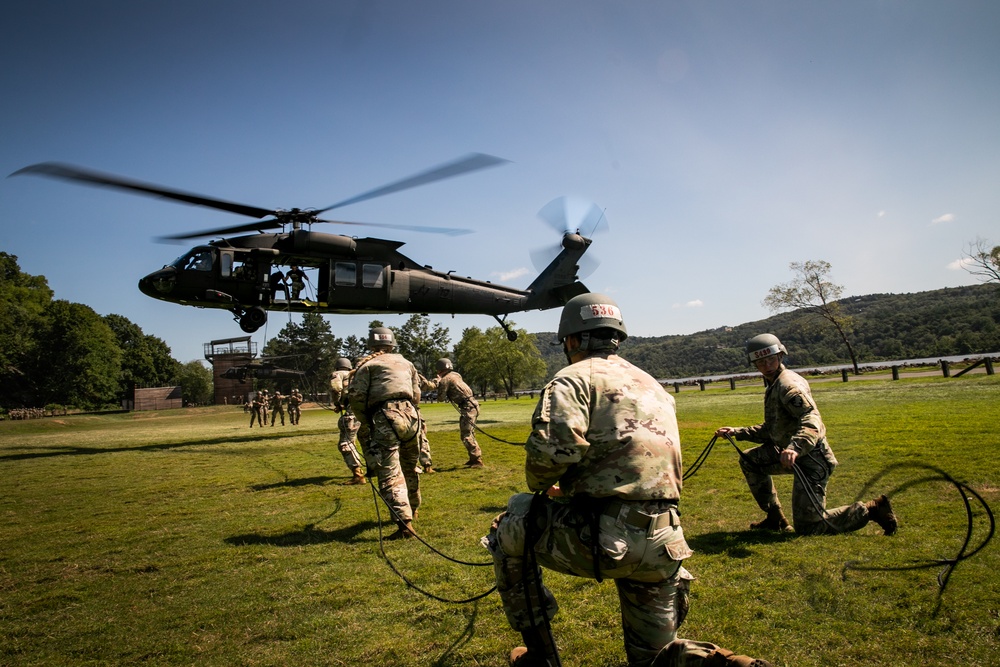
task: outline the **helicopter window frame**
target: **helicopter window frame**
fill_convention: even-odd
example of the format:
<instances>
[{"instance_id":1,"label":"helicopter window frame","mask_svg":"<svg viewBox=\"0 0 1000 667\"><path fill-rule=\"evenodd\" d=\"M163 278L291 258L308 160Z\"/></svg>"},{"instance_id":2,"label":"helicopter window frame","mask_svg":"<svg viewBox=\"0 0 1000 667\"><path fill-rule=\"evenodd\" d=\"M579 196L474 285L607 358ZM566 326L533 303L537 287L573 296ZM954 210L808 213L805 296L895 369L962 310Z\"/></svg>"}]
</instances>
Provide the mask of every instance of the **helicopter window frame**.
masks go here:
<instances>
[{"instance_id":1,"label":"helicopter window frame","mask_svg":"<svg viewBox=\"0 0 1000 667\"><path fill-rule=\"evenodd\" d=\"M357 262L351 262L335 261L334 266L334 285L337 287L357 287Z\"/></svg>"},{"instance_id":2,"label":"helicopter window frame","mask_svg":"<svg viewBox=\"0 0 1000 667\"><path fill-rule=\"evenodd\" d=\"M362 264L362 286L366 288L379 288L383 287L384 283L385 270L386 266L381 264Z\"/></svg>"},{"instance_id":3,"label":"helicopter window frame","mask_svg":"<svg viewBox=\"0 0 1000 667\"><path fill-rule=\"evenodd\" d=\"M193 249L176 260L172 266L182 271L186 271L211 272L215 264L214 254L212 248L205 246L201 246Z\"/></svg>"},{"instance_id":4,"label":"helicopter window frame","mask_svg":"<svg viewBox=\"0 0 1000 667\"><path fill-rule=\"evenodd\" d=\"M220 270L220 277L229 278L233 276L234 264L234 255L232 251L219 250L220 262L219 261Z\"/></svg>"}]
</instances>

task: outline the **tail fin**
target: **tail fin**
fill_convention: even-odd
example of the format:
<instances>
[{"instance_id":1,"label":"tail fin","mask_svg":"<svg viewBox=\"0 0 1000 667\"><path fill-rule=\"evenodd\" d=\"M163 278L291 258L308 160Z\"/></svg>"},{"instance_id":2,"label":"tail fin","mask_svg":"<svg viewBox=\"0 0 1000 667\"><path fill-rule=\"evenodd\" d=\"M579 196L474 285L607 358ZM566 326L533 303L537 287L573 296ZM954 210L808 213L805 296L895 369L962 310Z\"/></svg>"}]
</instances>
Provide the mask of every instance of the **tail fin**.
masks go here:
<instances>
[{"instance_id":1,"label":"tail fin","mask_svg":"<svg viewBox=\"0 0 1000 667\"><path fill-rule=\"evenodd\" d=\"M525 305L527 310L536 309L544 310L563 306L569 299L580 294L588 293L589 289L578 280L577 273L579 269L578 263L591 244L591 240L575 233L566 233L563 238L562 249L558 255L538 276L526 290L531 293Z\"/></svg>"}]
</instances>

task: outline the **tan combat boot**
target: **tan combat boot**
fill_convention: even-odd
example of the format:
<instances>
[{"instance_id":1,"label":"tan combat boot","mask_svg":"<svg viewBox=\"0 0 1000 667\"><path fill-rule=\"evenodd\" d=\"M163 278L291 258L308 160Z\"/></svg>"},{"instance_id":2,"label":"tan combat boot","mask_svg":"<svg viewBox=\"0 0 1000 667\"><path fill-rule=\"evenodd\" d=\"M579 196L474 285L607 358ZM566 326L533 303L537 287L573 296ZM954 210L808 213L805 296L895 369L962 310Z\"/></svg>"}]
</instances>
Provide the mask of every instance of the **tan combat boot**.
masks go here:
<instances>
[{"instance_id":1,"label":"tan combat boot","mask_svg":"<svg viewBox=\"0 0 1000 667\"><path fill-rule=\"evenodd\" d=\"M483 462L481 457L471 457L464 465L469 468L484 468L485 466Z\"/></svg>"},{"instance_id":2,"label":"tan combat boot","mask_svg":"<svg viewBox=\"0 0 1000 667\"><path fill-rule=\"evenodd\" d=\"M885 494L865 504L868 511L870 520L874 521L883 529L886 536L891 536L897 531L898 523L890 503L889 499Z\"/></svg>"},{"instance_id":3,"label":"tan combat boot","mask_svg":"<svg viewBox=\"0 0 1000 667\"><path fill-rule=\"evenodd\" d=\"M724 648L718 648L707 655L703 663L704 667L772 667L771 663L767 661L759 659L755 659L745 655L738 655Z\"/></svg>"},{"instance_id":4,"label":"tan combat boot","mask_svg":"<svg viewBox=\"0 0 1000 667\"><path fill-rule=\"evenodd\" d=\"M412 521L409 520L398 522L398 528L396 532L384 539L389 541L393 541L406 539L410 539L416 536L416 534L412 526Z\"/></svg>"},{"instance_id":5,"label":"tan combat boot","mask_svg":"<svg viewBox=\"0 0 1000 667\"><path fill-rule=\"evenodd\" d=\"M552 667L558 663L557 650L551 635L547 632L541 632L537 628L520 632L527 646L518 646L511 651L509 658L510 667Z\"/></svg>"},{"instance_id":6,"label":"tan combat boot","mask_svg":"<svg viewBox=\"0 0 1000 667\"><path fill-rule=\"evenodd\" d=\"M779 506L775 506L768 509L767 517L764 520L750 524L750 528L754 530L767 530L779 532L794 532Z\"/></svg>"},{"instance_id":7,"label":"tan combat boot","mask_svg":"<svg viewBox=\"0 0 1000 667\"><path fill-rule=\"evenodd\" d=\"M353 468L353 477L343 484L347 485L358 485L365 484L365 478L363 472L361 468Z\"/></svg>"}]
</instances>

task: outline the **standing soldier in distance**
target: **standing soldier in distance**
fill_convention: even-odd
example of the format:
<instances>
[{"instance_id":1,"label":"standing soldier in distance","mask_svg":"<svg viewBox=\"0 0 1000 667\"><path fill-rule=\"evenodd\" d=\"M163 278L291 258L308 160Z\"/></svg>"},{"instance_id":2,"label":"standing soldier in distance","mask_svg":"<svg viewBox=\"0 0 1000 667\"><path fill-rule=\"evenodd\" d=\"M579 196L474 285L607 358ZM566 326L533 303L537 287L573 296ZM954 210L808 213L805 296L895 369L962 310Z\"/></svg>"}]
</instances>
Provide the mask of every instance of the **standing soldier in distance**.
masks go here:
<instances>
[{"instance_id":1,"label":"standing soldier in distance","mask_svg":"<svg viewBox=\"0 0 1000 667\"><path fill-rule=\"evenodd\" d=\"M285 413L283 403L285 396L281 394L280 390L276 389L271 399L270 405L271 407L271 419L270 424L273 427L278 416L280 415L281 425L285 426Z\"/></svg>"},{"instance_id":2,"label":"standing soldier in distance","mask_svg":"<svg viewBox=\"0 0 1000 667\"><path fill-rule=\"evenodd\" d=\"M764 422L754 426L738 428L725 426L717 429L716 434L761 444L744 452L740 459L740 465L754 499L767 516L762 521L751 523L750 528L759 530L790 531L791 527L783 513L772 478L773 474L793 474L796 468L803 474L793 477L792 512L795 532L801 535L833 534L856 531L874 520L888 536L896 533L897 521L888 498L884 495L867 502L859 502L830 510L825 510L826 490L829 478L838 463L826 439L826 429L806 379L783 365L786 348L775 335L767 333L753 337L745 343L749 360L764 377L766 386L764 398Z\"/></svg>"},{"instance_id":3,"label":"standing soldier in distance","mask_svg":"<svg viewBox=\"0 0 1000 667\"><path fill-rule=\"evenodd\" d=\"M250 428L253 427L255 418L259 426L263 427L265 424L265 419L263 415L263 399L261 391L256 391L250 403L250 412L251 416L250 423Z\"/></svg>"},{"instance_id":4,"label":"standing soldier in distance","mask_svg":"<svg viewBox=\"0 0 1000 667\"><path fill-rule=\"evenodd\" d=\"M270 397L267 389L260 389L261 407L261 414L263 418L261 425L267 425L268 423L270 401Z\"/></svg>"},{"instance_id":5,"label":"standing soldier in distance","mask_svg":"<svg viewBox=\"0 0 1000 667\"><path fill-rule=\"evenodd\" d=\"M454 370L451 360L443 357L436 362L437 377L435 384L439 394L457 407L460 416L459 420L461 439L469 455L469 459L464 465L470 468L483 468L482 453L475 436L476 421L479 413L479 406L470 387L465 383L460 374Z\"/></svg>"},{"instance_id":6,"label":"standing soldier in distance","mask_svg":"<svg viewBox=\"0 0 1000 667\"><path fill-rule=\"evenodd\" d=\"M420 432L418 438L418 455L419 471L426 473L432 474L436 472L433 466L432 458L427 433L427 424L421 415L421 421ZM418 382L422 393L436 390L436 384L428 379L418 372Z\"/></svg>"},{"instance_id":7,"label":"standing soldier in distance","mask_svg":"<svg viewBox=\"0 0 1000 667\"><path fill-rule=\"evenodd\" d=\"M300 420L301 412L301 403L304 401L302 395L297 388L293 388L288 398L288 411L290 423L293 425L298 425Z\"/></svg>"},{"instance_id":8,"label":"standing soldier in distance","mask_svg":"<svg viewBox=\"0 0 1000 667\"><path fill-rule=\"evenodd\" d=\"M340 413L338 424L339 435L338 448L346 465L352 471L353 477L345 484L350 485L364 484L365 480L361 459L355 446L355 440L359 427L359 423L355 416L348 399L348 386L352 368L352 364L349 359L342 357L336 360L330 384L332 402L334 411Z\"/></svg>"},{"instance_id":9,"label":"standing soldier in distance","mask_svg":"<svg viewBox=\"0 0 1000 667\"><path fill-rule=\"evenodd\" d=\"M420 394L418 374L412 363L393 351L396 344L393 332L386 327L375 327L369 333L369 346L373 353L359 361L349 385L348 392L351 407L361 420L360 439L368 443L365 452L369 472L374 471L378 479L380 494L394 514L399 529L388 539L401 539L414 537L412 522L420 504L419 477L416 471L418 460L418 436L420 428L420 417L418 409Z\"/></svg>"},{"instance_id":10,"label":"standing soldier in distance","mask_svg":"<svg viewBox=\"0 0 1000 667\"><path fill-rule=\"evenodd\" d=\"M558 655L548 622L559 608L551 593L543 586L540 566L581 577L614 579L618 591L628 664L632 667L770 667L768 662L734 654L713 644L677 638L677 630L687 613L689 583L693 578L681 564L692 553L684 537L678 510L682 481L680 442L674 400L655 379L615 354L627 334L617 303L602 294L583 294L568 300L562 312L557 334L570 365L559 371L543 391L532 418L532 431L525 445L527 486L538 495L525 493L513 496L483 542L493 556L497 586L508 622L522 634L525 644L512 650L509 663L517 667L548 667L558 664Z\"/></svg>"}]
</instances>

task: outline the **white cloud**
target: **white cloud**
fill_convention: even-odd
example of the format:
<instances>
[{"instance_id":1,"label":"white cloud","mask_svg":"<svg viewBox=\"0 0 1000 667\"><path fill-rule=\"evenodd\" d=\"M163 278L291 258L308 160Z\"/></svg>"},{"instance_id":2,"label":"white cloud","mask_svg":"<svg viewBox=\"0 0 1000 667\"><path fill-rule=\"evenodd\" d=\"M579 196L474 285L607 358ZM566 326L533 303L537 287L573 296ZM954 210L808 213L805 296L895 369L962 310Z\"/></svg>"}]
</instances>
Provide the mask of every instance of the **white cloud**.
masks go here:
<instances>
[{"instance_id":1,"label":"white cloud","mask_svg":"<svg viewBox=\"0 0 1000 667\"><path fill-rule=\"evenodd\" d=\"M494 272L490 275L497 276L500 282L508 282L525 275L530 272L527 268L522 267L510 271L502 272Z\"/></svg>"},{"instance_id":2,"label":"white cloud","mask_svg":"<svg viewBox=\"0 0 1000 667\"><path fill-rule=\"evenodd\" d=\"M704 305L702 300L697 299L681 304L677 303L673 304L673 308L696 308L701 307Z\"/></svg>"},{"instance_id":3,"label":"white cloud","mask_svg":"<svg viewBox=\"0 0 1000 667\"><path fill-rule=\"evenodd\" d=\"M946 213L932 220L930 224L934 225L942 223L949 223L954 221L956 217L955 215L950 213Z\"/></svg>"},{"instance_id":4,"label":"white cloud","mask_svg":"<svg viewBox=\"0 0 1000 667\"><path fill-rule=\"evenodd\" d=\"M973 260L967 257L965 257L953 261L948 264L947 267L950 270L965 270L973 264Z\"/></svg>"},{"instance_id":5,"label":"white cloud","mask_svg":"<svg viewBox=\"0 0 1000 667\"><path fill-rule=\"evenodd\" d=\"M877 217L880 218L884 218L887 214L888 213L884 210L880 210L877 214Z\"/></svg>"}]
</instances>

